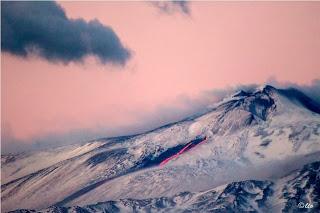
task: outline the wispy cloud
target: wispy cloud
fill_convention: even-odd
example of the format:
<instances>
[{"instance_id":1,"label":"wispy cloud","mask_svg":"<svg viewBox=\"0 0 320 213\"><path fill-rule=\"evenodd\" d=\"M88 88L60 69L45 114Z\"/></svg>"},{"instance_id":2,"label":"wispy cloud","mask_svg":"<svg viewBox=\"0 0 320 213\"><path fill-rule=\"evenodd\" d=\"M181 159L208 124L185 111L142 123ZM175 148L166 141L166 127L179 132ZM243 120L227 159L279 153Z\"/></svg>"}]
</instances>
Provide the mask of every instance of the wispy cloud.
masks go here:
<instances>
[{"instance_id":1,"label":"wispy cloud","mask_svg":"<svg viewBox=\"0 0 320 213\"><path fill-rule=\"evenodd\" d=\"M25 150L41 149L76 143L83 142L104 137L135 134L145 132L154 129L163 125L181 120L193 115L200 114L209 109L215 103L219 102L224 98L231 95L240 90L251 91L262 85L258 84L244 84L218 89L204 91L193 97L185 95L180 95L173 101L170 104L160 105L155 109L151 111L147 111L139 109L135 109L131 112L136 115L136 121L132 123L124 125L112 125L101 126L98 128L76 129L63 133L52 133L32 138L30 141L21 141L15 138L10 130L10 126L6 125L2 134L2 153L15 152L19 152ZM320 80L316 79L310 85L304 85L288 82L280 82L275 79L271 78L264 83L280 89L295 88L301 91L314 100L320 102Z\"/></svg>"}]
</instances>

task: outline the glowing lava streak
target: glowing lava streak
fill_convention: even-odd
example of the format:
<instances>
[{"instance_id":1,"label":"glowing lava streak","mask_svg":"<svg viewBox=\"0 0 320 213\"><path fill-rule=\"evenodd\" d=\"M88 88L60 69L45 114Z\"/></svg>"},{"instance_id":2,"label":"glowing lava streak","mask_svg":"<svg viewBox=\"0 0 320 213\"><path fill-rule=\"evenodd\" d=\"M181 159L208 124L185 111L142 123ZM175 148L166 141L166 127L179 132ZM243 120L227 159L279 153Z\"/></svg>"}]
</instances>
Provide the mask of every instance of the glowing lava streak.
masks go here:
<instances>
[{"instance_id":1,"label":"glowing lava streak","mask_svg":"<svg viewBox=\"0 0 320 213\"><path fill-rule=\"evenodd\" d=\"M160 166L162 166L169 162L171 160L178 157L180 155L184 153L185 152L190 150L196 146L201 144L205 142L206 140L206 136L204 139L197 143L193 143L192 141L190 142L177 153L167 158L160 163Z\"/></svg>"}]
</instances>

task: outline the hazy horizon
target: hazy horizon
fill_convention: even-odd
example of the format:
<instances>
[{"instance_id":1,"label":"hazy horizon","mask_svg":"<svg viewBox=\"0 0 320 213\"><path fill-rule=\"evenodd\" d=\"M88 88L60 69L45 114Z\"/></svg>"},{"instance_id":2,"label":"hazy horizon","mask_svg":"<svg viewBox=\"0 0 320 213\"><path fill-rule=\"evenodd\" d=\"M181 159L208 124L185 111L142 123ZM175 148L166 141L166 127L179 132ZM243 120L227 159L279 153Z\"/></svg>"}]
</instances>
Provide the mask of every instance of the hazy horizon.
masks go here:
<instances>
[{"instance_id":1,"label":"hazy horizon","mask_svg":"<svg viewBox=\"0 0 320 213\"><path fill-rule=\"evenodd\" d=\"M20 151L42 147L61 145L103 137L131 134L145 131L182 118L203 109L209 104L217 100L230 91L242 85L257 85L269 83L279 87L295 86L319 101L320 61L318 57L320 53L320 2L194 2L158 4L145 2L62 2L42 3L37 5L2 2L2 48L1 52L2 128L2 152ZM46 19L47 14L52 14L51 19Z\"/></svg>"}]
</instances>

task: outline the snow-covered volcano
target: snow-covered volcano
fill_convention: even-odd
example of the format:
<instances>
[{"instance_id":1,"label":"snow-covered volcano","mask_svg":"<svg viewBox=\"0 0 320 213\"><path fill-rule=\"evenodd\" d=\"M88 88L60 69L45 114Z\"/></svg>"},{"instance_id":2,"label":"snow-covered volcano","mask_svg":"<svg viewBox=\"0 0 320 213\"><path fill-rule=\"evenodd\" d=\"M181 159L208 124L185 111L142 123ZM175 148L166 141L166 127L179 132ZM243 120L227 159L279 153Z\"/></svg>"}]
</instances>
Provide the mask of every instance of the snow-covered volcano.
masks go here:
<instances>
[{"instance_id":1,"label":"snow-covered volcano","mask_svg":"<svg viewBox=\"0 0 320 213\"><path fill-rule=\"evenodd\" d=\"M294 202L314 202L313 210L317 209L315 197L319 199L319 192L314 191L320 188L319 171L319 163L309 164L320 160L320 105L298 90L292 89L281 90L270 86L263 86L252 92L241 91L213 106L207 112L159 128L149 132L137 135L96 140L82 145L73 145L45 151L2 156L2 211L18 209L47 209L43 211L90 211L94 212L141 211L200 211L263 211L270 208L275 211L294 211ZM301 181L294 171L306 165L301 173L311 166L314 175L306 181ZM312 182L313 188L301 186ZM299 197L294 190L299 187ZM65 208L70 206L83 206L79 207Z\"/></svg>"}]
</instances>

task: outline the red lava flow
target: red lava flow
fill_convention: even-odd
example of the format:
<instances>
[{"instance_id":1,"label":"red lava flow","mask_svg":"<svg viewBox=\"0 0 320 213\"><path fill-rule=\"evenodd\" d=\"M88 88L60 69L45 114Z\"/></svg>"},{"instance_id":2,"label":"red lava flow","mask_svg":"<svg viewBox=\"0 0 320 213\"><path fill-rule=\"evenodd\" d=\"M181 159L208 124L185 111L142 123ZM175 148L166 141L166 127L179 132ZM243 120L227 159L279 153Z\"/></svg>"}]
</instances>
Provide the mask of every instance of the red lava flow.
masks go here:
<instances>
[{"instance_id":1,"label":"red lava flow","mask_svg":"<svg viewBox=\"0 0 320 213\"><path fill-rule=\"evenodd\" d=\"M193 143L189 143L184 147L177 153L176 154L169 157L164 160L160 163L160 166L162 166L169 162L171 160L178 157L180 155L187 151L188 151L201 144L207 141L205 140L207 139L206 136L201 142L195 145ZM194 146L189 149L187 149L191 146L194 145Z\"/></svg>"}]
</instances>

